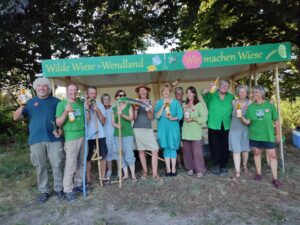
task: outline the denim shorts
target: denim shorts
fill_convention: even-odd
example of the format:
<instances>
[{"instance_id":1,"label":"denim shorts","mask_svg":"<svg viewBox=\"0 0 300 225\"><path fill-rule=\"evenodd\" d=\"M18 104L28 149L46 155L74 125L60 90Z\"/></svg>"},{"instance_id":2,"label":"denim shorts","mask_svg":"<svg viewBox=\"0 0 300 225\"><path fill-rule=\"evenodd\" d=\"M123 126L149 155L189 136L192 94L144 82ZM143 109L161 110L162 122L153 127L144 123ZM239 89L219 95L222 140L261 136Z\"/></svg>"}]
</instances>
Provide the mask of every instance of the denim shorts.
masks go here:
<instances>
[{"instance_id":1,"label":"denim shorts","mask_svg":"<svg viewBox=\"0 0 300 225\"><path fill-rule=\"evenodd\" d=\"M256 147L254 148L265 149L273 149L275 148L275 144L274 142L262 141L249 140L250 144L251 149L252 148Z\"/></svg>"}]
</instances>

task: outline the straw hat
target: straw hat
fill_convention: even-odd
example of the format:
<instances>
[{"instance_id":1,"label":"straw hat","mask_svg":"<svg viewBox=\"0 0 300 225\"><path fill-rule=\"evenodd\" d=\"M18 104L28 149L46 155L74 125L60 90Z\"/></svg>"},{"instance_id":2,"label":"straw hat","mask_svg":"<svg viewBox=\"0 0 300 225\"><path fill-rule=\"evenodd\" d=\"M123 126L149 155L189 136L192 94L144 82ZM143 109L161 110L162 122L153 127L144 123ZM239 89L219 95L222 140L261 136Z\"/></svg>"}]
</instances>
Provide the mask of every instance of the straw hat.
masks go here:
<instances>
[{"instance_id":1,"label":"straw hat","mask_svg":"<svg viewBox=\"0 0 300 225\"><path fill-rule=\"evenodd\" d=\"M152 89L146 86L148 85L144 84L140 84L139 86L135 88L135 92L138 93L139 93L139 89L141 88L145 88L149 93L151 90Z\"/></svg>"}]
</instances>

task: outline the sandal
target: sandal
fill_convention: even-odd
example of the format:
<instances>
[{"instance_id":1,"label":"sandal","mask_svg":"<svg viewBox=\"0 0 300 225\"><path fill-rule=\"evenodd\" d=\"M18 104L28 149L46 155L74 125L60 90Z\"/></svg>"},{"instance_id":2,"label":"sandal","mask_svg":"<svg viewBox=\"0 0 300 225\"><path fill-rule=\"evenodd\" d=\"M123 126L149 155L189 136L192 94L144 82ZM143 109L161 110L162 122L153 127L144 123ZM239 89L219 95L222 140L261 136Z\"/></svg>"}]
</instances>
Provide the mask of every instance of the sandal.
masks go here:
<instances>
[{"instance_id":1,"label":"sandal","mask_svg":"<svg viewBox=\"0 0 300 225\"><path fill-rule=\"evenodd\" d=\"M147 179L148 173L144 172L141 174L141 179L143 180Z\"/></svg>"},{"instance_id":2,"label":"sandal","mask_svg":"<svg viewBox=\"0 0 300 225\"><path fill-rule=\"evenodd\" d=\"M154 176L152 178L158 181L161 180L161 177L158 175Z\"/></svg>"},{"instance_id":3,"label":"sandal","mask_svg":"<svg viewBox=\"0 0 300 225\"><path fill-rule=\"evenodd\" d=\"M249 170L248 170L247 166L243 166L242 169L244 173L248 173Z\"/></svg>"},{"instance_id":4,"label":"sandal","mask_svg":"<svg viewBox=\"0 0 300 225\"><path fill-rule=\"evenodd\" d=\"M129 179L128 175L127 177L122 177L122 181L125 181Z\"/></svg>"},{"instance_id":5,"label":"sandal","mask_svg":"<svg viewBox=\"0 0 300 225\"><path fill-rule=\"evenodd\" d=\"M138 179L137 181L137 178L132 178L132 183L137 183Z\"/></svg>"}]
</instances>

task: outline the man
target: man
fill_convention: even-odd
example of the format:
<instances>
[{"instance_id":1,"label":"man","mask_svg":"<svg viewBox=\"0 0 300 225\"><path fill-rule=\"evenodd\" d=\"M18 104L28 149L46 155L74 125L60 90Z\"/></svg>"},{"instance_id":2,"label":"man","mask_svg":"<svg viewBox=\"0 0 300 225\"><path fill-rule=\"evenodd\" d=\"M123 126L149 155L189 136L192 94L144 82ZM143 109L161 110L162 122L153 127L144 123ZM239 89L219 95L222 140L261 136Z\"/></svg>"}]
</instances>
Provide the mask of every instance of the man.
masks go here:
<instances>
[{"instance_id":1,"label":"man","mask_svg":"<svg viewBox=\"0 0 300 225\"><path fill-rule=\"evenodd\" d=\"M84 105L77 97L78 92L78 88L76 84L71 83L67 87L67 100L63 100L57 105L56 114L56 122L58 126L63 128L65 139L65 146L64 148L66 156L65 171L64 169L63 188L66 195L66 200L70 203L75 202L75 192L82 192L82 183L84 163L84 137L85 133L84 122Z\"/></svg>"},{"instance_id":2,"label":"man","mask_svg":"<svg viewBox=\"0 0 300 225\"><path fill-rule=\"evenodd\" d=\"M51 165L54 181L54 190L56 191L58 199L60 200L64 198L63 187L62 183L64 155L62 138L58 137L61 135L61 130L56 130L55 119L55 115L56 107L59 102L57 98L50 96L51 90L51 84L48 78L38 78L34 81L33 86L38 96L29 100L26 105L21 105L14 113L13 120L18 120L28 116L29 120L29 141L31 156L31 161L37 172L37 177L38 189L40 193L39 202L44 203L48 200L51 195L51 193L48 188L48 183L47 160L49 160Z\"/></svg>"},{"instance_id":3,"label":"man","mask_svg":"<svg viewBox=\"0 0 300 225\"><path fill-rule=\"evenodd\" d=\"M105 124L106 120L106 114L104 106L96 100L97 96L97 91L96 87L90 86L87 90L86 110L87 122L88 123L87 128L88 149L87 166L87 183L90 184L92 180L92 166L91 161L93 154L93 150L96 149L96 138L98 139L99 149L100 150L99 155L101 158L100 163L101 161L101 175L103 179L106 174L106 158L108 150L106 143L106 137L103 125Z\"/></svg>"},{"instance_id":4,"label":"man","mask_svg":"<svg viewBox=\"0 0 300 225\"><path fill-rule=\"evenodd\" d=\"M184 91L182 87L176 87L174 91L175 97L179 102L181 106L182 106L182 105L184 101L183 99ZM182 158L182 149L180 146L179 149L177 152L177 168L179 169L183 167ZM183 119L179 121L180 129L180 134L182 129L183 124Z\"/></svg>"},{"instance_id":5,"label":"man","mask_svg":"<svg viewBox=\"0 0 300 225\"><path fill-rule=\"evenodd\" d=\"M228 92L231 83L227 80L221 80L220 85L218 90L214 92L213 89L204 95L204 99L207 105L208 111L208 136L212 162L214 166L212 172L216 175L220 175L228 173L228 171L226 167L228 162L229 152L228 138L231 119L232 107L232 102L234 98L232 94Z\"/></svg>"}]
</instances>

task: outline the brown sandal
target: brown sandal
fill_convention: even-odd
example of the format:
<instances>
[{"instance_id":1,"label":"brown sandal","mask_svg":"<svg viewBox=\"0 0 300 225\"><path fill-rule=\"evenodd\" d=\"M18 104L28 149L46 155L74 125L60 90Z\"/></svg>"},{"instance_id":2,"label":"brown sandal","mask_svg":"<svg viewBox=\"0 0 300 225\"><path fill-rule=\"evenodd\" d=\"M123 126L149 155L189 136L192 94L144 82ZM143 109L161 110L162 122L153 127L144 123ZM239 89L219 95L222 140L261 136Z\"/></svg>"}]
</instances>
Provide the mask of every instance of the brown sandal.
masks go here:
<instances>
[{"instance_id":1,"label":"brown sandal","mask_svg":"<svg viewBox=\"0 0 300 225\"><path fill-rule=\"evenodd\" d=\"M248 169L247 166L243 166L242 169L244 173L248 173Z\"/></svg>"}]
</instances>

